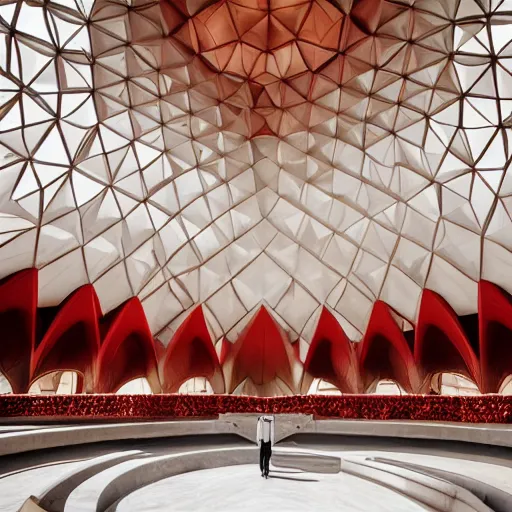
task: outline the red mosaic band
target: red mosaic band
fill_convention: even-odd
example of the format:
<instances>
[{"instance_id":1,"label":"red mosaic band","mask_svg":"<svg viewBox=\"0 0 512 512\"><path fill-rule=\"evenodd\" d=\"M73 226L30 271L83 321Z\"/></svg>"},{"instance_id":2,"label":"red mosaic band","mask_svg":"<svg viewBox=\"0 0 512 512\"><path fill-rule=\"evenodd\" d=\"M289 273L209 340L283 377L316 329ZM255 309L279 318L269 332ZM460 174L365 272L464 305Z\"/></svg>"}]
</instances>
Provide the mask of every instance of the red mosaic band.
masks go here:
<instances>
[{"instance_id":1,"label":"red mosaic band","mask_svg":"<svg viewBox=\"0 0 512 512\"><path fill-rule=\"evenodd\" d=\"M512 423L512 397L500 396L421 396L417 395L401 396L365 396L361 395L339 396L301 395L286 397L263 398L227 395L70 395L45 396L12 395L0 398L0 418L21 418L25 417L81 419L160 419L212 417L225 413L243 413L308 414L318 417L348 419L442 421L468 423Z\"/></svg>"}]
</instances>

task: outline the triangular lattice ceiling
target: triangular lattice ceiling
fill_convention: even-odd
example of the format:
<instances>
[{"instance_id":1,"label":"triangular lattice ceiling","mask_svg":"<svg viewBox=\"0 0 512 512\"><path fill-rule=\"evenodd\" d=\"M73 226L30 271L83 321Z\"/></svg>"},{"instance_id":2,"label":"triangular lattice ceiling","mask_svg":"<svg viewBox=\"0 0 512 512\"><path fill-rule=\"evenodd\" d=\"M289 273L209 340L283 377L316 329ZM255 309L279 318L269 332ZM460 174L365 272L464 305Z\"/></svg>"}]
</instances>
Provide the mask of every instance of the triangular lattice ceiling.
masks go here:
<instances>
[{"instance_id":1,"label":"triangular lattice ceiling","mask_svg":"<svg viewBox=\"0 0 512 512\"><path fill-rule=\"evenodd\" d=\"M423 287L442 295L459 315L477 311L477 281L486 278L511 291L512 245L511 209L512 183L508 170L511 155L512 95L511 0L222 0L0 1L0 6L0 276L33 266L39 268L40 306L55 305L80 286L92 282L105 313L134 295L140 298L153 333L165 344L195 304L202 303L215 339L235 339L263 301L294 339L310 340L323 304L330 306L350 339L360 340L375 300L381 299L414 324Z\"/></svg>"}]
</instances>

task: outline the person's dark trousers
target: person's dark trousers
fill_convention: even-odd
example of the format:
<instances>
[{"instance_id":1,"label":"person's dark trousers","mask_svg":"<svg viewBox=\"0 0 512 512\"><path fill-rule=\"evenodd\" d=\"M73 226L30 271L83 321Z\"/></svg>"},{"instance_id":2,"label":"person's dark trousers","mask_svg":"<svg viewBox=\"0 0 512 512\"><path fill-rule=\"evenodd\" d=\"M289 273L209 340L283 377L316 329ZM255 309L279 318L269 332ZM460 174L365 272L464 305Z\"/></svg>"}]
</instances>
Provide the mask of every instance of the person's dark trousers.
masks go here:
<instances>
[{"instance_id":1,"label":"person's dark trousers","mask_svg":"<svg viewBox=\"0 0 512 512\"><path fill-rule=\"evenodd\" d=\"M260 449L260 469L263 475L268 476L269 472L269 466L271 455L271 441L267 442L261 442Z\"/></svg>"}]
</instances>

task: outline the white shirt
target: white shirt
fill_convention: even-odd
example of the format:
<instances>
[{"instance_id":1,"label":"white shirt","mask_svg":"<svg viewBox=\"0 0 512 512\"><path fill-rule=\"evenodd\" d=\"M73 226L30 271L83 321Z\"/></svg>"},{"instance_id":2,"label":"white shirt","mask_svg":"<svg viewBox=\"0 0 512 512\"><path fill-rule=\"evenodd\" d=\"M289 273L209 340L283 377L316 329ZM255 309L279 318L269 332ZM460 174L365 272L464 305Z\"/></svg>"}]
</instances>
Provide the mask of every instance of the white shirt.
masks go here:
<instances>
[{"instance_id":1,"label":"white shirt","mask_svg":"<svg viewBox=\"0 0 512 512\"><path fill-rule=\"evenodd\" d=\"M258 418L257 429L257 441L259 446L261 442L270 442L274 444L274 416L262 416Z\"/></svg>"}]
</instances>

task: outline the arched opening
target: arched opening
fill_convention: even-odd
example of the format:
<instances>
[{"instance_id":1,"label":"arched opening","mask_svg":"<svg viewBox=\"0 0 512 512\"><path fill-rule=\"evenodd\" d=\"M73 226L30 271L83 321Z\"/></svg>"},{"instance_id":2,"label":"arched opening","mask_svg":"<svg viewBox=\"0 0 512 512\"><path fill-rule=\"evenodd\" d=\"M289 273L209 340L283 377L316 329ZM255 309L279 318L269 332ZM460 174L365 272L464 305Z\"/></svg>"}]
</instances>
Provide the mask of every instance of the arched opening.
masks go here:
<instances>
[{"instance_id":1,"label":"arched opening","mask_svg":"<svg viewBox=\"0 0 512 512\"><path fill-rule=\"evenodd\" d=\"M499 381L508 374L512 366L512 352L510 349L512 338L510 329L501 323L496 321L490 321L487 323L486 336L487 343L485 347L487 364L486 379L489 384L488 391L493 392L497 390ZM498 388L503 390L503 384ZM508 380L507 376L503 382Z\"/></svg>"},{"instance_id":2,"label":"arched opening","mask_svg":"<svg viewBox=\"0 0 512 512\"><path fill-rule=\"evenodd\" d=\"M135 394L152 394L152 391L148 381L146 378L137 378L127 382L123 385L117 390L116 394L128 394L126 395Z\"/></svg>"},{"instance_id":3,"label":"arched opening","mask_svg":"<svg viewBox=\"0 0 512 512\"><path fill-rule=\"evenodd\" d=\"M77 371L55 371L54 372L50 372L40 377L32 383L29 390L29 394L36 395L49 395L74 394L80 391L82 378Z\"/></svg>"},{"instance_id":4,"label":"arched opening","mask_svg":"<svg viewBox=\"0 0 512 512\"><path fill-rule=\"evenodd\" d=\"M262 384L255 384L249 376L241 382L234 390L232 394L240 396L276 397L277 396L289 396L294 394L293 392L286 383L277 377L268 383Z\"/></svg>"},{"instance_id":5,"label":"arched opening","mask_svg":"<svg viewBox=\"0 0 512 512\"><path fill-rule=\"evenodd\" d=\"M296 391L296 384L293 377L292 366L296 356L288 335L263 305L243 330L237 340L232 346L224 365L227 388L227 393L240 394L253 394L257 396L268 396L291 395ZM248 392L250 388L254 388L254 392Z\"/></svg>"},{"instance_id":6,"label":"arched opening","mask_svg":"<svg viewBox=\"0 0 512 512\"><path fill-rule=\"evenodd\" d=\"M476 384L467 378L461 375L453 373L437 373L432 377L431 386L432 390L435 394L446 395L458 395L462 396L473 395L480 395L480 392Z\"/></svg>"},{"instance_id":7,"label":"arched opening","mask_svg":"<svg viewBox=\"0 0 512 512\"><path fill-rule=\"evenodd\" d=\"M0 372L0 395L11 394L13 393L12 387L10 383L6 377Z\"/></svg>"},{"instance_id":8,"label":"arched opening","mask_svg":"<svg viewBox=\"0 0 512 512\"><path fill-rule=\"evenodd\" d=\"M508 375L503 381L500 387L499 393L503 395L512 395L512 375Z\"/></svg>"},{"instance_id":9,"label":"arched opening","mask_svg":"<svg viewBox=\"0 0 512 512\"><path fill-rule=\"evenodd\" d=\"M425 340L423 346L419 363L426 372L433 375L439 374L448 375L461 375L464 373L468 375L475 375L471 370L471 365L465 361L456 345L448 335L436 325L430 325L426 328L424 336ZM471 382L466 376L465 381ZM439 370L445 370L444 374Z\"/></svg>"},{"instance_id":10,"label":"arched opening","mask_svg":"<svg viewBox=\"0 0 512 512\"><path fill-rule=\"evenodd\" d=\"M366 378L368 392L373 392L373 387L377 380L377 388L383 390L381 394L406 394L403 386L409 389L413 388L412 384L414 371L413 360L403 334L400 331L400 339L394 342L380 333L375 334L367 343L370 347L362 361L362 370ZM391 392L394 386L402 390L402 393ZM384 383L379 387L381 382ZM396 384L400 381L400 385ZM373 384L368 385L368 382ZM387 393L386 390L391 391Z\"/></svg>"},{"instance_id":11,"label":"arched opening","mask_svg":"<svg viewBox=\"0 0 512 512\"><path fill-rule=\"evenodd\" d=\"M361 385L355 346L346 335L337 318L327 308L323 307L303 366L304 370L308 375L302 380L301 391L308 393L317 392L322 393L323 388L330 394L338 394L336 390L342 393L355 393L360 392ZM320 386L311 388L314 384L313 379L319 379L324 382ZM331 393L327 390L334 386Z\"/></svg>"},{"instance_id":12,"label":"arched opening","mask_svg":"<svg viewBox=\"0 0 512 512\"><path fill-rule=\"evenodd\" d=\"M319 378L315 378L311 384L307 394L322 395L342 395L342 393L339 388L338 388L329 382Z\"/></svg>"},{"instance_id":13,"label":"arched opening","mask_svg":"<svg viewBox=\"0 0 512 512\"><path fill-rule=\"evenodd\" d=\"M79 321L68 326L66 317L57 315L51 325L54 326L47 333L35 353L34 375L39 375L54 371L64 371L68 368L73 368L84 376L87 390L92 393L93 367L97 352L94 327L84 321Z\"/></svg>"},{"instance_id":14,"label":"arched opening","mask_svg":"<svg viewBox=\"0 0 512 512\"><path fill-rule=\"evenodd\" d=\"M160 386L156 372L154 347L150 347L153 342L136 332L120 339L111 338L103 345L100 360L99 378L96 391L102 393L117 393L120 389L124 389L127 383L141 379L151 382L151 389L158 390ZM123 391L122 393L133 394L142 394L141 385L134 385L134 391Z\"/></svg>"},{"instance_id":15,"label":"arched opening","mask_svg":"<svg viewBox=\"0 0 512 512\"><path fill-rule=\"evenodd\" d=\"M407 393L398 383L393 380L389 379L383 379L378 382L373 394L380 395L406 395Z\"/></svg>"},{"instance_id":16,"label":"arched opening","mask_svg":"<svg viewBox=\"0 0 512 512\"><path fill-rule=\"evenodd\" d=\"M162 370L163 391L169 393L207 393L203 380L193 381L185 385L186 391L179 389L187 382L194 378L206 379L213 390L217 393L225 393L224 379L217 354L214 347L204 314L203 309L200 305L190 313L175 333L166 350ZM197 387L198 391L193 391Z\"/></svg>"},{"instance_id":17,"label":"arched opening","mask_svg":"<svg viewBox=\"0 0 512 512\"><path fill-rule=\"evenodd\" d=\"M184 382L179 388L178 393L181 394L213 394L213 390L211 385L207 378L201 377L194 377Z\"/></svg>"}]
</instances>

